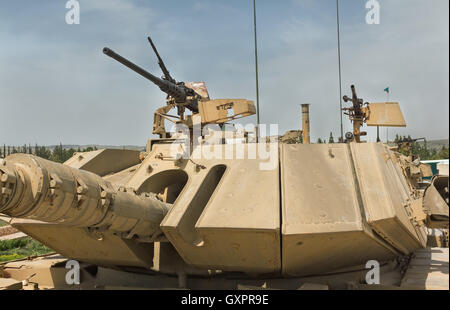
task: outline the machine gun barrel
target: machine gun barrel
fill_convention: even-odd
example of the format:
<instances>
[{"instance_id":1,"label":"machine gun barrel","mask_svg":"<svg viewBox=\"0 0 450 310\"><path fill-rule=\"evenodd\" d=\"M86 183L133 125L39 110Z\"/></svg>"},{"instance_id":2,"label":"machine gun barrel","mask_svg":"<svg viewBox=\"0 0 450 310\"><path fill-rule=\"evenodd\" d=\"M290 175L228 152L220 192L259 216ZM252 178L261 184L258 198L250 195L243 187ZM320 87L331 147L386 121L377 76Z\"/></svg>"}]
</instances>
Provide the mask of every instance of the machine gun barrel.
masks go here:
<instances>
[{"instance_id":1,"label":"machine gun barrel","mask_svg":"<svg viewBox=\"0 0 450 310\"><path fill-rule=\"evenodd\" d=\"M356 92L355 86L353 85L351 85L352 97L352 101L354 102L358 102L358 98Z\"/></svg>"},{"instance_id":2,"label":"machine gun barrel","mask_svg":"<svg viewBox=\"0 0 450 310\"><path fill-rule=\"evenodd\" d=\"M103 50L103 53L119 62L155 84L164 92L170 96L174 98L177 103L185 103L188 95L186 87L180 86L170 81L164 80L155 76L147 71L126 59L109 48L105 47Z\"/></svg>"}]
</instances>

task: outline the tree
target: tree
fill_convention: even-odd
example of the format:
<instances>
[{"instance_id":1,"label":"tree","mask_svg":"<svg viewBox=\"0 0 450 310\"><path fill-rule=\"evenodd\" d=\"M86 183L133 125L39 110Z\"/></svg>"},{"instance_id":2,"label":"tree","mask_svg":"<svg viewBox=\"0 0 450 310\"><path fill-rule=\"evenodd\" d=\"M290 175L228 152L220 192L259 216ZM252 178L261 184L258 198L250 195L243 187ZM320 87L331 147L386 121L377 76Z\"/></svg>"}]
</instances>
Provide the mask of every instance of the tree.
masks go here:
<instances>
[{"instance_id":1,"label":"tree","mask_svg":"<svg viewBox=\"0 0 450 310\"><path fill-rule=\"evenodd\" d=\"M35 149L36 156L38 156L45 159L50 159L51 155L52 157L52 153L51 151L47 149L43 146L40 147L36 145L36 151Z\"/></svg>"},{"instance_id":2,"label":"tree","mask_svg":"<svg viewBox=\"0 0 450 310\"><path fill-rule=\"evenodd\" d=\"M323 144L324 143L321 138L318 138L317 144L318 143L319 144Z\"/></svg>"},{"instance_id":3,"label":"tree","mask_svg":"<svg viewBox=\"0 0 450 310\"><path fill-rule=\"evenodd\" d=\"M333 134L334 133L330 132L330 136L329 141L330 144L335 143L334 140Z\"/></svg>"},{"instance_id":4,"label":"tree","mask_svg":"<svg viewBox=\"0 0 450 310\"><path fill-rule=\"evenodd\" d=\"M440 149L432 148L428 148L427 140L425 140L423 144L416 142L411 142L410 148L399 148L399 152L406 156L412 155L416 157L420 158L420 160L440 160L449 158L449 148L444 146ZM399 143L401 141L413 141L410 136L402 136L396 135L395 142Z\"/></svg>"},{"instance_id":5,"label":"tree","mask_svg":"<svg viewBox=\"0 0 450 310\"><path fill-rule=\"evenodd\" d=\"M70 148L69 150L65 150L65 160L63 161L66 161L72 157L76 151L74 148Z\"/></svg>"},{"instance_id":6,"label":"tree","mask_svg":"<svg viewBox=\"0 0 450 310\"><path fill-rule=\"evenodd\" d=\"M50 159L51 160L55 162L61 163L63 162L62 153L62 147L60 146L55 146L52 152Z\"/></svg>"}]
</instances>

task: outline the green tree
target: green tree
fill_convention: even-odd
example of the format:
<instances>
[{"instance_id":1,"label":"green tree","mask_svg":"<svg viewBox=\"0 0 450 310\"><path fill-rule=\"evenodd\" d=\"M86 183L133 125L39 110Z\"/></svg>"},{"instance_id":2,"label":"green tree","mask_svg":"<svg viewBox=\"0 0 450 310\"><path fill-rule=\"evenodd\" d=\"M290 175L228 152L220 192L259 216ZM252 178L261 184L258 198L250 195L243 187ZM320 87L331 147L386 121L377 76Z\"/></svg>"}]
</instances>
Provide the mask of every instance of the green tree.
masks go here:
<instances>
[{"instance_id":1,"label":"green tree","mask_svg":"<svg viewBox=\"0 0 450 310\"><path fill-rule=\"evenodd\" d=\"M43 146L40 147L36 145L36 151L35 149L36 156L38 156L45 159L50 159L52 155L52 153L51 151L47 149Z\"/></svg>"},{"instance_id":2,"label":"green tree","mask_svg":"<svg viewBox=\"0 0 450 310\"><path fill-rule=\"evenodd\" d=\"M335 143L334 140L333 134L331 131L330 134L329 143L331 144Z\"/></svg>"},{"instance_id":3,"label":"green tree","mask_svg":"<svg viewBox=\"0 0 450 310\"><path fill-rule=\"evenodd\" d=\"M444 146L440 149L433 148L429 149L426 139L423 144L416 142L412 142L410 150L403 148L399 151L406 156L413 155L420 158L420 160L434 160L449 159L449 148ZM406 141L411 138L410 136L406 137L398 136L396 138L397 142L402 141Z\"/></svg>"},{"instance_id":4,"label":"green tree","mask_svg":"<svg viewBox=\"0 0 450 310\"><path fill-rule=\"evenodd\" d=\"M71 148L67 150L64 150L64 162L71 158L76 151L74 148Z\"/></svg>"},{"instance_id":5,"label":"green tree","mask_svg":"<svg viewBox=\"0 0 450 310\"><path fill-rule=\"evenodd\" d=\"M50 159L51 160L55 162L61 163L63 162L62 153L62 147L60 146L55 146L52 152Z\"/></svg>"}]
</instances>

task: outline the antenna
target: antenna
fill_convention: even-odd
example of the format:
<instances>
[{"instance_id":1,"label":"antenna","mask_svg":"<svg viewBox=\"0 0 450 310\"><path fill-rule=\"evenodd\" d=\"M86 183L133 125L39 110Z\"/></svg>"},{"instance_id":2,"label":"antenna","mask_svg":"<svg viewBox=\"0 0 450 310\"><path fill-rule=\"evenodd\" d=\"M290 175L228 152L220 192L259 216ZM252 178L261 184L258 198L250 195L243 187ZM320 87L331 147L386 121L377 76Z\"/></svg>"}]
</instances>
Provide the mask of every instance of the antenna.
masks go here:
<instances>
[{"instance_id":1,"label":"antenna","mask_svg":"<svg viewBox=\"0 0 450 310\"><path fill-rule=\"evenodd\" d=\"M341 138L341 142L345 141L344 140L343 125L342 95L342 85L341 60L340 39L340 29L339 8L339 0L336 0L336 5L337 25L337 30L338 50L338 57L339 77L339 88L340 108L340 124Z\"/></svg>"},{"instance_id":2,"label":"antenna","mask_svg":"<svg viewBox=\"0 0 450 310\"><path fill-rule=\"evenodd\" d=\"M253 0L254 25L254 34L255 64L256 85L256 100L257 110L256 108L257 116L257 142L259 142L259 138L260 134L259 130L260 122L260 117L259 96L259 88L258 57L258 52L257 45L258 47L257 40L257 30L256 9L256 5L255 0Z\"/></svg>"}]
</instances>

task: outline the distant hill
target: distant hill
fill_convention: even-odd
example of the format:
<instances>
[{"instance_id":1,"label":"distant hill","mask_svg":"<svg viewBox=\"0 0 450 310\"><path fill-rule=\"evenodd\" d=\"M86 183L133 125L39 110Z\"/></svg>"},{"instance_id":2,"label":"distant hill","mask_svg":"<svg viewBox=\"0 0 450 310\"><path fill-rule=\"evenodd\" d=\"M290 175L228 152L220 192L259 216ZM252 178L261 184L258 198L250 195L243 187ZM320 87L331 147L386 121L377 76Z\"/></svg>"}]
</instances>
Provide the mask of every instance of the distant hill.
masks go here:
<instances>
[{"instance_id":1,"label":"distant hill","mask_svg":"<svg viewBox=\"0 0 450 310\"><path fill-rule=\"evenodd\" d=\"M427 141L427 147L430 149L442 149L442 147L444 147L448 148L449 146L449 139L441 139L439 140L431 140ZM424 143L424 141L418 141L419 144L423 145Z\"/></svg>"}]
</instances>

